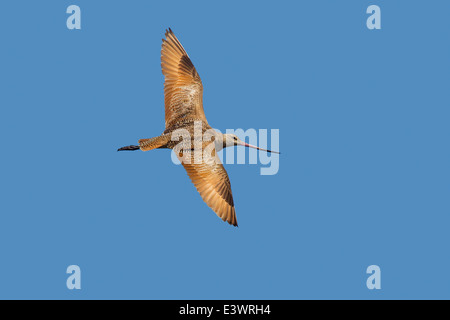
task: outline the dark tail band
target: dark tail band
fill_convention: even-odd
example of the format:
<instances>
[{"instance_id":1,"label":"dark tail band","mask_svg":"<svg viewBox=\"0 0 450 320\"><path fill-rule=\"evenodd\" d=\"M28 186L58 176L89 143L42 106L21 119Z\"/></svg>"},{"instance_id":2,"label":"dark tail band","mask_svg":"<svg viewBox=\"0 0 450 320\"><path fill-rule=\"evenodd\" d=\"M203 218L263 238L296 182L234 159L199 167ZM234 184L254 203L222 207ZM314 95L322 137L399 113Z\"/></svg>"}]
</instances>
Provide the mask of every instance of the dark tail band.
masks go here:
<instances>
[{"instance_id":1,"label":"dark tail band","mask_svg":"<svg viewBox=\"0 0 450 320\"><path fill-rule=\"evenodd\" d=\"M140 148L140 146L130 145L131 146L126 146L118 149L117 151L130 151L139 150Z\"/></svg>"}]
</instances>

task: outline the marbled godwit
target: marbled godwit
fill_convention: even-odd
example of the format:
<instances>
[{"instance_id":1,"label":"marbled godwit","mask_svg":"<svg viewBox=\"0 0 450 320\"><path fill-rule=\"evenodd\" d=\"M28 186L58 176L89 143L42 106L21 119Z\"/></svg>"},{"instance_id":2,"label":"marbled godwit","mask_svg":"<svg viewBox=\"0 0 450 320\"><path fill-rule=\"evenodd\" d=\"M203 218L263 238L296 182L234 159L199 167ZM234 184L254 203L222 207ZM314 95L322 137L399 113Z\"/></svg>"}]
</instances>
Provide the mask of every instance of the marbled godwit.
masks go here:
<instances>
[{"instance_id":1,"label":"marbled godwit","mask_svg":"<svg viewBox=\"0 0 450 320\"><path fill-rule=\"evenodd\" d=\"M139 139L139 146L132 145L118 149L118 151L129 150L138 150L147 151L159 148L175 149L177 155L204 201L223 220L237 227L237 223L229 176L215 152L227 147L240 145L270 152L272 151L250 145L242 141L235 134L223 134L214 130L209 126L204 113L202 100L203 88L200 77L185 50L170 28L165 34L166 39L162 39L161 60L162 72L165 78L164 88L165 100L165 130L161 136L148 139ZM189 139L172 139L175 132L179 132L183 128L189 135ZM192 145L198 145L203 151L214 141L210 152L196 152ZM201 128L200 135L195 130L199 123ZM204 136L208 132L211 139L205 141Z\"/></svg>"}]
</instances>

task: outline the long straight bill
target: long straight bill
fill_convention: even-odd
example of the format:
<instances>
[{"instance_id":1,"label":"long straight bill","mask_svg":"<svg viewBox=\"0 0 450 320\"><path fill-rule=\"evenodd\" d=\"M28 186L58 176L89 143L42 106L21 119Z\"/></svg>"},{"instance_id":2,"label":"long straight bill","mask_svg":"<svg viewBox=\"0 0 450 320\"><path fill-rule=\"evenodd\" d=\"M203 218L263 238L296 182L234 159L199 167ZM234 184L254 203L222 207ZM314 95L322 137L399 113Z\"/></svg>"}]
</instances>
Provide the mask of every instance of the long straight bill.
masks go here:
<instances>
[{"instance_id":1,"label":"long straight bill","mask_svg":"<svg viewBox=\"0 0 450 320\"><path fill-rule=\"evenodd\" d=\"M265 151L271 153L275 153L280 154L280 152L268 150L266 149L260 148L256 146L251 145L244 142L243 141L241 145L247 147L253 148L258 150Z\"/></svg>"}]
</instances>

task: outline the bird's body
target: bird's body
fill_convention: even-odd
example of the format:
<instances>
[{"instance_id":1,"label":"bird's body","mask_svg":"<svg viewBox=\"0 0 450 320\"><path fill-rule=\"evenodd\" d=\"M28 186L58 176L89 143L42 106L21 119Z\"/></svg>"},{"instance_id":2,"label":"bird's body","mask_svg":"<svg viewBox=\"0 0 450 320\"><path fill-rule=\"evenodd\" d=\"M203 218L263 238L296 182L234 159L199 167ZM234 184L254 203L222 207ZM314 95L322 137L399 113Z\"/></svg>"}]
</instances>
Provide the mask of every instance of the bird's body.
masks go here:
<instances>
[{"instance_id":1,"label":"bird's body","mask_svg":"<svg viewBox=\"0 0 450 320\"><path fill-rule=\"evenodd\" d=\"M237 226L235 210L230 181L227 173L216 153L226 147L241 145L271 152L245 143L232 134L223 134L212 129L206 119L203 108L203 87L200 77L186 52L170 28L166 33L163 42L161 52L161 61L162 71L165 77L164 89L165 97L165 130L160 136L148 139L139 139L139 146L126 146L118 150L137 150L148 151L154 149L174 149L174 150L203 199L219 217L231 224Z\"/></svg>"}]
</instances>

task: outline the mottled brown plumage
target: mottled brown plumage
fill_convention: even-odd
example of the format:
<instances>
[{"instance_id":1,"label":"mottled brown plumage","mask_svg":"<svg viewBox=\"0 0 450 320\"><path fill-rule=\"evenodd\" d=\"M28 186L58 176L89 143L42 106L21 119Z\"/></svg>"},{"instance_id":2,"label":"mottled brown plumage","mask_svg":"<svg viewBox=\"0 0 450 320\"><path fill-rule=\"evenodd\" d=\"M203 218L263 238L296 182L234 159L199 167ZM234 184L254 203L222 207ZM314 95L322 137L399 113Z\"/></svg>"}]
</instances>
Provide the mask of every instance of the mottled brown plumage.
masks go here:
<instances>
[{"instance_id":1,"label":"mottled brown plumage","mask_svg":"<svg viewBox=\"0 0 450 320\"><path fill-rule=\"evenodd\" d=\"M126 146L118 150L138 150L147 151L158 148L168 148L174 150L205 203L223 220L237 227L236 215L229 177L217 154L222 148L236 145L240 145L265 150L244 143L233 134L222 134L212 129L207 122L203 108L203 86L199 75L185 50L170 28L168 29L163 40L161 52L161 65L165 80L164 84L165 104L165 129L162 135L154 138L139 140L139 146Z\"/></svg>"}]
</instances>

